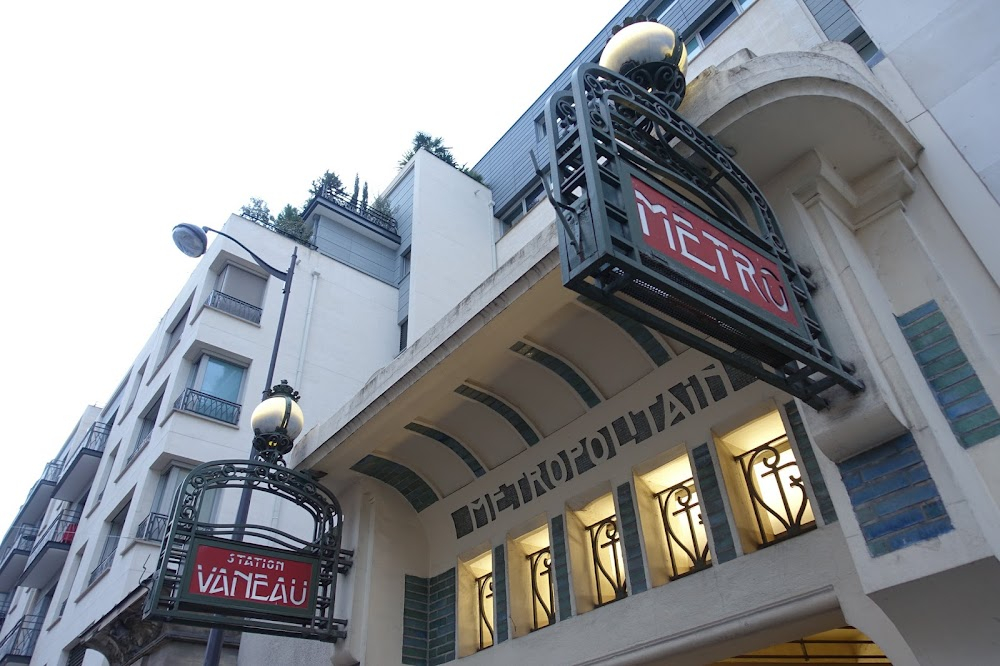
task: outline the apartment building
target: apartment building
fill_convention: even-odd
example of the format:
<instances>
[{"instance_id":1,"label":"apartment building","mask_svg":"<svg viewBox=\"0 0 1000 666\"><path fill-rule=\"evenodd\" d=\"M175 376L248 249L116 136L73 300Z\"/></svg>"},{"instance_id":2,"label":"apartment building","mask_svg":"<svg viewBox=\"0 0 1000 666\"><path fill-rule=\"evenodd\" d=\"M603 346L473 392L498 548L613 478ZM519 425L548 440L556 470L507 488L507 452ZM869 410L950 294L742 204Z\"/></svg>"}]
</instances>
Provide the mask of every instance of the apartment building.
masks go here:
<instances>
[{"instance_id":1,"label":"apartment building","mask_svg":"<svg viewBox=\"0 0 1000 666\"><path fill-rule=\"evenodd\" d=\"M226 663L442 664L995 663L1000 540L1000 379L995 331L1000 314L996 256L1000 147L989 124L999 70L990 28L1000 25L1000 11L985 1L923 4L832 0L631 0L474 167L482 183L420 151L387 188L393 219L367 214L331 191L308 206L309 241L297 241L235 216L222 228L279 267L297 245L299 260L276 374L300 390L307 424L288 465L320 476L344 506L344 546L353 551L353 566L339 581L335 615L347 619L347 638L331 644L250 634L226 635ZM808 268L813 304L832 350L852 367L864 390L827 389L820 400L804 400L702 350L681 325L674 335L564 287L565 231L529 153L558 192L568 173L552 167L554 137L566 136L547 102L570 85L578 66L597 61L615 26L639 14L675 28L687 46L687 91L678 113L716 141L765 195L796 262ZM244 457L249 445L247 419L263 383L283 287L228 240L214 242L104 409L90 408L31 491L2 544L0 579L6 609L0 664L200 663L205 631L142 619L143 582L153 573L174 490L186 470L201 461ZM966 44L962 66L942 66L929 44ZM279 523L281 506L254 503L253 521ZM222 501L212 511L235 512L235 502Z\"/></svg>"}]
</instances>

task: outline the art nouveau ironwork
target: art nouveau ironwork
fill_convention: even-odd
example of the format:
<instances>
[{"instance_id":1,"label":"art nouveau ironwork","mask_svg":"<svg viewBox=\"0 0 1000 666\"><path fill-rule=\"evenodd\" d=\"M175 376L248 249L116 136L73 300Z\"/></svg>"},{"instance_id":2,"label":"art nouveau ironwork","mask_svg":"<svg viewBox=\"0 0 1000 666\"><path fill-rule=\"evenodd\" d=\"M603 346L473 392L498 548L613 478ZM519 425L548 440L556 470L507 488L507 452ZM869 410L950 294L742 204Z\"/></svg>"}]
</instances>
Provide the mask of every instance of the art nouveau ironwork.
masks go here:
<instances>
[{"instance_id":1,"label":"art nouveau ironwork","mask_svg":"<svg viewBox=\"0 0 1000 666\"><path fill-rule=\"evenodd\" d=\"M478 650L482 650L492 646L494 642L493 615L494 609L493 599L494 595L494 584L492 572L476 578L478 621Z\"/></svg>"},{"instance_id":2,"label":"art nouveau ironwork","mask_svg":"<svg viewBox=\"0 0 1000 666\"><path fill-rule=\"evenodd\" d=\"M336 498L309 476L261 461L228 460L205 463L192 470L180 487L161 550L154 583L144 609L145 616L197 625L227 628L331 641L344 637L347 621L333 616L337 577L350 565L352 552L341 550L342 514ZM201 514L209 493L245 489L296 504L314 520L312 534L294 534L266 525L210 522Z\"/></svg>"},{"instance_id":3,"label":"art nouveau ironwork","mask_svg":"<svg viewBox=\"0 0 1000 666\"><path fill-rule=\"evenodd\" d=\"M617 523L616 516L613 514L585 528L588 532L596 591L596 606L601 606L626 597L627 589L621 539Z\"/></svg>"},{"instance_id":4,"label":"art nouveau ironwork","mask_svg":"<svg viewBox=\"0 0 1000 666\"><path fill-rule=\"evenodd\" d=\"M816 528L799 467L792 453L787 436L783 435L733 458L739 463L752 508L761 545L766 546Z\"/></svg>"},{"instance_id":5,"label":"art nouveau ironwork","mask_svg":"<svg viewBox=\"0 0 1000 666\"><path fill-rule=\"evenodd\" d=\"M551 566L551 548L547 546L526 556L529 564L529 572L532 602L532 623L531 630L535 631L555 623L553 580Z\"/></svg>"},{"instance_id":6,"label":"art nouveau ironwork","mask_svg":"<svg viewBox=\"0 0 1000 666\"><path fill-rule=\"evenodd\" d=\"M658 504L665 532L669 563L671 570L669 577L672 580L711 567L709 546L706 537L700 505L694 485L694 478L689 478L655 494Z\"/></svg>"},{"instance_id":7,"label":"art nouveau ironwork","mask_svg":"<svg viewBox=\"0 0 1000 666\"><path fill-rule=\"evenodd\" d=\"M560 252L565 285L711 356L758 377L820 409L828 403L821 393L838 384L852 394L863 390L863 383L853 376L853 368L834 354L812 304L809 271L791 258L773 211L758 187L715 140L687 121L672 106L680 103L676 72L668 76L671 63L657 63L657 68L633 67L628 77L595 64L580 65L569 89L551 96L546 117L550 140L551 199L559 217Z\"/></svg>"}]
</instances>

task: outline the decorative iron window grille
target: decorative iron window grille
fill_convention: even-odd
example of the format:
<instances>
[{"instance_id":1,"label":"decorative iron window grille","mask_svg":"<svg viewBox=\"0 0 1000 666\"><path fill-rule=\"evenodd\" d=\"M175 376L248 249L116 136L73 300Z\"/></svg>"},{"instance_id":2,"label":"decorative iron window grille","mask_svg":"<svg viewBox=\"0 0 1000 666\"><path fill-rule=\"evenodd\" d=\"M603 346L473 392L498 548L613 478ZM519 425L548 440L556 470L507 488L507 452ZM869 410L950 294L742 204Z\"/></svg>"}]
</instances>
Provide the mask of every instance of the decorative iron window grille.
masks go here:
<instances>
[{"instance_id":1,"label":"decorative iron window grille","mask_svg":"<svg viewBox=\"0 0 1000 666\"><path fill-rule=\"evenodd\" d=\"M242 301L217 290L211 292L206 302L206 306L221 311L252 323L259 324L261 320L262 309L249 303Z\"/></svg>"},{"instance_id":2,"label":"decorative iron window grille","mask_svg":"<svg viewBox=\"0 0 1000 666\"><path fill-rule=\"evenodd\" d=\"M476 579L478 616L478 651L491 647L494 643L494 631L492 621L494 607L493 603L494 591L492 571Z\"/></svg>"},{"instance_id":3,"label":"decorative iron window grille","mask_svg":"<svg viewBox=\"0 0 1000 666\"><path fill-rule=\"evenodd\" d=\"M816 527L800 470L792 452L787 435L782 435L770 441L734 457L740 466L753 510L761 546L767 546L810 530Z\"/></svg>"},{"instance_id":4,"label":"decorative iron window grille","mask_svg":"<svg viewBox=\"0 0 1000 666\"><path fill-rule=\"evenodd\" d=\"M136 538L142 540L157 542L161 542L165 534L169 519L167 515L151 512L140 523L136 532Z\"/></svg>"},{"instance_id":5,"label":"decorative iron window grille","mask_svg":"<svg viewBox=\"0 0 1000 666\"><path fill-rule=\"evenodd\" d=\"M593 568L596 590L596 608L626 597L627 589L621 539L617 524L616 516L613 514L585 528L589 533Z\"/></svg>"},{"instance_id":6,"label":"decorative iron window grille","mask_svg":"<svg viewBox=\"0 0 1000 666\"><path fill-rule=\"evenodd\" d=\"M180 410L197 414L234 425L238 423L242 405L189 388L178 397L174 404L174 408Z\"/></svg>"},{"instance_id":7,"label":"decorative iron window grille","mask_svg":"<svg viewBox=\"0 0 1000 666\"><path fill-rule=\"evenodd\" d=\"M671 573L668 577L672 580L711 567L710 553L704 526L702 513L692 477L688 479L654 494L657 500L665 532Z\"/></svg>"},{"instance_id":8,"label":"decorative iron window grille","mask_svg":"<svg viewBox=\"0 0 1000 666\"><path fill-rule=\"evenodd\" d=\"M555 623L554 601L554 591L551 567L551 547L545 547L528 555L529 570L532 598L532 632L551 625Z\"/></svg>"},{"instance_id":9,"label":"decorative iron window grille","mask_svg":"<svg viewBox=\"0 0 1000 666\"><path fill-rule=\"evenodd\" d=\"M7 663L9 657L17 657L30 658L34 650L42 627L43 615L26 615L17 621L9 633L0 642L0 663Z\"/></svg>"},{"instance_id":10,"label":"decorative iron window grille","mask_svg":"<svg viewBox=\"0 0 1000 666\"><path fill-rule=\"evenodd\" d=\"M92 585L107 571L111 568L117 549L115 549L103 558L91 573L89 577L88 584Z\"/></svg>"}]
</instances>

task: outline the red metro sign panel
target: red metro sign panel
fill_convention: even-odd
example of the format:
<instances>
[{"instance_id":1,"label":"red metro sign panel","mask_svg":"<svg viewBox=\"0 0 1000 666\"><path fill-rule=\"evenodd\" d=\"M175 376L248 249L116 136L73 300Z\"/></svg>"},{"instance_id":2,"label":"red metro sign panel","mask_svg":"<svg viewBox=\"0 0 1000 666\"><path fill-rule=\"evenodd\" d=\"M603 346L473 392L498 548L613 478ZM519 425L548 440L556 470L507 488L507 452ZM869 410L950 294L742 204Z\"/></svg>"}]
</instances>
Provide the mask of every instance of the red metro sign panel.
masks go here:
<instances>
[{"instance_id":1,"label":"red metro sign panel","mask_svg":"<svg viewBox=\"0 0 1000 666\"><path fill-rule=\"evenodd\" d=\"M647 244L676 263L721 287L725 292L757 310L762 310L798 330L800 325L790 301L780 269L774 261L748 246L673 199L633 176L632 181L643 235Z\"/></svg>"},{"instance_id":2,"label":"red metro sign panel","mask_svg":"<svg viewBox=\"0 0 1000 666\"><path fill-rule=\"evenodd\" d=\"M185 600L192 603L241 608L248 610L258 609L269 614L283 614L308 617L313 613L316 572L314 563L279 550L239 543L214 540L210 543L200 539L195 541L184 588Z\"/></svg>"}]
</instances>

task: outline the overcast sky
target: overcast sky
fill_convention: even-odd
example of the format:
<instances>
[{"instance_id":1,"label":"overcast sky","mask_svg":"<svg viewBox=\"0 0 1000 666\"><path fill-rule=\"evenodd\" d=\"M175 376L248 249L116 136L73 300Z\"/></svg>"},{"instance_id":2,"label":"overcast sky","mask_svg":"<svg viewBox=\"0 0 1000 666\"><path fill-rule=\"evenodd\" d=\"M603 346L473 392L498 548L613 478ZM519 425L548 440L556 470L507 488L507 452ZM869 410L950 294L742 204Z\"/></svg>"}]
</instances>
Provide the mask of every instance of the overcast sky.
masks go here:
<instances>
[{"instance_id":1,"label":"overcast sky","mask_svg":"<svg viewBox=\"0 0 1000 666\"><path fill-rule=\"evenodd\" d=\"M372 198L391 182L399 158L418 129L444 138L460 163L474 164L623 5L625 0L465 2L255 2L6 2L0 12L0 179L6 282L2 311L8 322L3 374L7 379L5 463L0 468L0 530L5 530L47 461L56 456L87 404L105 404L195 265L170 243L170 230L178 221L218 227L253 196L265 199L275 213L286 203L303 204L311 181L329 168L350 186L356 173L368 182Z\"/></svg>"}]
</instances>

